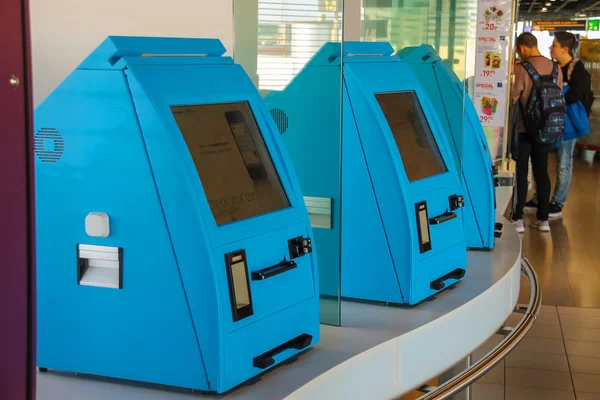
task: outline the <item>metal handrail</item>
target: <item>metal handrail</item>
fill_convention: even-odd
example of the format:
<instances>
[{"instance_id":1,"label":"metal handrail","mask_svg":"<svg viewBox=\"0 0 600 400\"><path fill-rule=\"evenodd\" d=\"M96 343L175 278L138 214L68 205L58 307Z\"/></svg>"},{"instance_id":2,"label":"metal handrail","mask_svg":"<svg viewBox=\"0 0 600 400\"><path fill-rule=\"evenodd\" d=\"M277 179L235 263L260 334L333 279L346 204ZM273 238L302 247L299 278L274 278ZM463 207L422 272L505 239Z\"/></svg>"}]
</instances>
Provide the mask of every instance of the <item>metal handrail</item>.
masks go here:
<instances>
[{"instance_id":1,"label":"metal handrail","mask_svg":"<svg viewBox=\"0 0 600 400\"><path fill-rule=\"evenodd\" d=\"M447 399L465 389L489 371L507 356L520 342L532 327L541 308L541 300L542 296L538 278L536 273L527 259L524 257L521 258L521 268L524 273L529 279L531 289L530 296L530 300L527 308L517 308L514 312L519 312L525 315L514 328L502 328L501 332L509 332L503 341L501 342L485 356L476 363L452 379L436 387L424 386L418 390L428 392L417 399L420 400L438 400Z\"/></svg>"}]
</instances>

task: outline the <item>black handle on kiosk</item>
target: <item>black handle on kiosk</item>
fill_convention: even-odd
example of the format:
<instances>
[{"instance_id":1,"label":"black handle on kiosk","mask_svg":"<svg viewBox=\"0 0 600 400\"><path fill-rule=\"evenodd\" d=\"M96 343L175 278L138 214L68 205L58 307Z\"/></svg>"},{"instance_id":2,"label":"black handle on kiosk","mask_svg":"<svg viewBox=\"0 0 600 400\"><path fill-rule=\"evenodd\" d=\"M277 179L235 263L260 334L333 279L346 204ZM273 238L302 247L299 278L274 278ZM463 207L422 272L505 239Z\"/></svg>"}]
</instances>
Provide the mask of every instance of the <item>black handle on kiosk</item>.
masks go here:
<instances>
[{"instance_id":1,"label":"black handle on kiosk","mask_svg":"<svg viewBox=\"0 0 600 400\"><path fill-rule=\"evenodd\" d=\"M291 260L289 261L283 261L276 265L257 271L251 272L252 280L264 280L293 269L297 267L297 263Z\"/></svg>"},{"instance_id":2,"label":"black handle on kiosk","mask_svg":"<svg viewBox=\"0 0 600 400\"><path fill-rule=\"evenodd\" d=\"M434 225L438 225L445 222L449 221L457 217L457 214L454 212L446 212L443 214L429 219L430 224Z\"/></svg>"},{"instance_id":3,"label":"black handle on kiosk","mask_svg":"<svg viewBox=\"0 0 600 400\"><path fill-rule=\"evenodd\" d=\"M261 355L254 358L253 361L253 366L260 369L265 369L273 365L274 365L275 361L273 357L289 349L302 350L306 348L311 344L313 336L305 333Z\"/></svg>"},{"instance_id":4,"label":"black handle on kiosk","mask_svg":"<svg viewBox=\"0 0 600 400\"><path fill-rule=\"evenodd\" d=\"M431 282L430 283L430 288L434 290L441 290L445 288L445 281L451 279L459 280L464 277L466 272L465 269L457 269Z\"/></svg>"}]
</instances>

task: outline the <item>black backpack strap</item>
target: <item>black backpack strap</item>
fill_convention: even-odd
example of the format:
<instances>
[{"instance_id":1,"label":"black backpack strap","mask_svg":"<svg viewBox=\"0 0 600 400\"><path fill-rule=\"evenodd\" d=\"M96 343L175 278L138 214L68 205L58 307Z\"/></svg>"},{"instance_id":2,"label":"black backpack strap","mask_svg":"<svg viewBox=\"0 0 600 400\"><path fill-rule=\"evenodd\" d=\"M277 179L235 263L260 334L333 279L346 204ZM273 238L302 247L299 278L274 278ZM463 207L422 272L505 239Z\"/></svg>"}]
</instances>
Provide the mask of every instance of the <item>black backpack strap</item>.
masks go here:
<instances>
[{"instance_id":1,"label":"black backpack strap","mask_svg":"<svg viewBox=\"0 0 600 400\"><path fill-rule=\"evenodd\" d=\"M534 87L538 85L540 81L540 76L537 71L530 62L526 61L521 62L521 64L526 71L527 71L531 78L534 84Z\"/></svg>"},{"instance_id":2,"label":"black backpack strap","mask_svg":"<svg viewBox=\"0 0 600 400\"><path fill-rule=\"evenodd\" d=\"M553 66L552 75L551 74L554 83L557 84L558 80L558 66L557 64L553 62Z\"/></svg>"}]
</instances>

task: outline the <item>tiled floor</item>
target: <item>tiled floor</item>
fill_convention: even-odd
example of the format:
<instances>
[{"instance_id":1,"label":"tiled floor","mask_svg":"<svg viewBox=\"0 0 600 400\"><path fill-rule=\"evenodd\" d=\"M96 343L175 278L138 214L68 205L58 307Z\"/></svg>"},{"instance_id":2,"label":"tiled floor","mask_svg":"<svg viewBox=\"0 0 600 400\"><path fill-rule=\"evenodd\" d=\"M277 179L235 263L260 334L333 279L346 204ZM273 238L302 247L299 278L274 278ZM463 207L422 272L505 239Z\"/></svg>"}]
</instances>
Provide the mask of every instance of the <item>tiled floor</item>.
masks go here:
<instances>
[{"instance_id":1,"label":"tiled floor","mask_svg":"<svg viewBox=\"0 0 600 400\"><path fill-rule=\"evenodd\" d=\"M477 400L561 399L600 400L600 329L592 326L600 327L600 309L567 307L544 306L536 324L519 346L499 365L472 386L472 399ZM481 357L501 340L502 336L496 335L488 340L474 355L475 360ZM513 314L506 325L514 325L523 315Z\"/></svg>"},{"instance_id":2,"label":"tiled floor","mask_svg":"<svg viewBox=\"0 0 600 400\"><path fill-rule=\"evenodd\" d=\"M472 386L472 399L477 400L537 400L600 400L600 161L592 163L576 158L575 171L568 200L562 219L551 222L552 233L546 234L530 229L523 235L523 253L530 261L538 274L542 286L544 306L534 326L528 335L506 360ZM497 335L489 340L474 354L473 359L477 360L503 338ZM524 278L520 300L523 304L529 300L529 288ZM522 316L518 314L513 314L506 325L514 325ZM527 215L528 220L532 222L535 215Z\"/></svg>"},{"instance_id":3,"label":"tiled floor","mask_svg":"<svg viewBox=\"0 0 600 400\"><path fill-rule=\"evenodd\" d=\"M574 172L567 203L563 212L563 218L551 222L551 233L541 233L533 229L528 229L523 236L523 253L536 269L543 289L543 303L547 305L600 308L600 206L600 159L593 162L575 158ZM528 302L529 288L524 277L520 302ZM535 213L526 213L526 223L533 222L535 218ZM550 170L554 167L554 157L552 156ZM550 172L552 178L557 174Z\"/></svg>"}]
</instances>

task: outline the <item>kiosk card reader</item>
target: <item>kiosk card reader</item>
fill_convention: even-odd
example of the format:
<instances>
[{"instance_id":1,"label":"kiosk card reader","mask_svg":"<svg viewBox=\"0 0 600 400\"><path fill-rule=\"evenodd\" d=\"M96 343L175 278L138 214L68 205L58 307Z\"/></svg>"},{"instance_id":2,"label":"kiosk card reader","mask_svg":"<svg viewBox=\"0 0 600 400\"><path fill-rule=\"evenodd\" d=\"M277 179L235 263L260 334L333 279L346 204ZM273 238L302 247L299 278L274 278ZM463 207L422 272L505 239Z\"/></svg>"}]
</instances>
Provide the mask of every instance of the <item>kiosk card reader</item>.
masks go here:
<instances>
[{"instance_id":1,"label":"kiosk card reader","mask_svg":"<svg viewBox=\"0 0 600 400\"><path fill-rule=\"evenodd\" d=\"M342 62L342 48L340 43L326 43L283 91L270 93L266 99L274 115L285 113L289 123L283 137L297 171L304 195L311 199L323 197L322 177L327 177L328 162L339 150L340 129L331 129L339 115L339 103L335 98L343 93L342 164L342 196L333 198L333 203L341 203L341 227L334 224L329 228L315 227L315 238L320 250L319 233L329 230L341 235L342 297L380 302L416 304L460 280L465 275L466 259L462 212L463 205L458 170L438 117L427 95L408 65L394 55L390 43L345 42L343 50L343 87L339 79ZM326 253L319 253L320 262L334 262L325 258Z\"/></svg>"},{"instance_id":2,"label":"kiosk card reader","mask_svg":"<svg viewBox=\"0 0 600 400\"><path fill-rule=\"evenodd\" d=\"M318 274L310 224L297 179L284 146L262 98L242 68L234 63L218 40L110 37L99 47L37 108L35 116L36 189L37 193L38 366L42 367L223 393L311 347L319 340Z\"/></svg>"},{"instance_id":3,"label":"kiosk card reader","mask_svg":"<svg viewBox=\"0 0 600 400\"><path fill-rule=\"evenodd\" d=\"M446 134L455 162L462 167L460 175L462 191L465 200L464 217L465 239L469 249L491 250L494 246L494 239L501 235L502 224L496 222L495 187L497 180L497 170L493 163L485 135L474 106L460 80L447 64L443 62L432 47L427 44L417 47L408 47L399 52L400 58L409 65L428 95L440 119L443 130Z\"/></svg>"}]
</instances>

